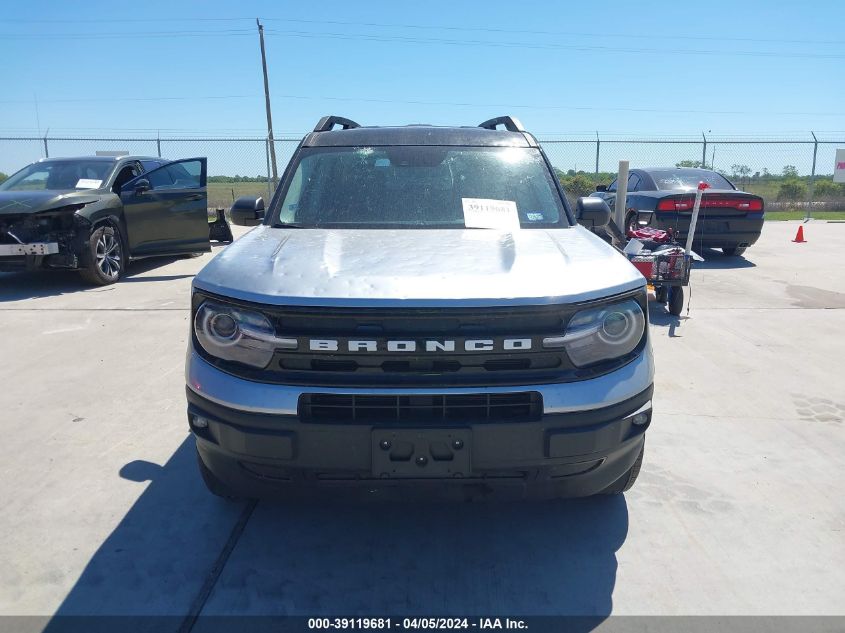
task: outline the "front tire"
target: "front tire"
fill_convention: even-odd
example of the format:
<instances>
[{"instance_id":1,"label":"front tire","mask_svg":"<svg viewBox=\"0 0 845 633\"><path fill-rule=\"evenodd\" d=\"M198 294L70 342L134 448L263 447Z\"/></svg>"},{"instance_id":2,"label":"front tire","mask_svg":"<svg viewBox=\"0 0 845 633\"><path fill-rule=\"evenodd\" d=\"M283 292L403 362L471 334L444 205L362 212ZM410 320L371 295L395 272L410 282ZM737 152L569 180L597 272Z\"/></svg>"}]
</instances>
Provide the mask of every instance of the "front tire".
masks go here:
<instances>
[{"instance_id":1,"label":"front tire","mask_svg":"<svg viewBox=\"0 0 845 633\"><path fill-rule=\"evenodd\" d=\"M197 453L197 461L199 470L203 481L208 490L214 495L230 501L234 501L241 500L243 497L236 492L213 474L213 473L204 463L198 450Z\"/></svg>"},{"instance_id":2,"label":"front tire","mask_svg":"<svg viewBox=\"0 0 845 633\"><path fill-rule=\"evenodd\" d=\"M725 256L739 256L743 255L747 247L732 246L734 247L722 247L722 251Z\"/></svg>"},{"instance_id":3,"label":"front tire","mask_svg":"<svg viewBox=\"0 0 845 633\"><path fill-rule=\"evenodd\" d=\"M640 472L644 456L644 444L635 462L630 469L617 480L606 488L599 494L608 495L621 494L631 489L635 483Z\"/></svg>"},{"instance_id":4,"label":"front tire","mask_svg":"<svg viewBox=\"0 0 845 633\"><path fill-rule=\"evenodd\" d=\"M638 214L633 212L629 212L625 219L625 228L626 236L630 233L639 229L638 218Z\"/></svg>"},{"instance_id":5,"label":"front tire","mask_svg":"<svg viewBox=\"0 0 845 633\"><path fill-rule=\"evenodd\" d=\"M668 310L671 315L679 317L683 309L684 294L682 286L673 286L669 288L668 303Z\"/></svg>"},{"instance_id":6,"label":"front tire","mask_svg":"<svg viewBox=\"0 0 845 633\"><path fill-rule=\"evenodd\" d=\"M84 268L80 269L81 276L88 282L95 285L109 285L115 283L124 272L126 260L120 236L112 226L100 226L93 230L88 241Z\"/></svg>"}]
</instances>

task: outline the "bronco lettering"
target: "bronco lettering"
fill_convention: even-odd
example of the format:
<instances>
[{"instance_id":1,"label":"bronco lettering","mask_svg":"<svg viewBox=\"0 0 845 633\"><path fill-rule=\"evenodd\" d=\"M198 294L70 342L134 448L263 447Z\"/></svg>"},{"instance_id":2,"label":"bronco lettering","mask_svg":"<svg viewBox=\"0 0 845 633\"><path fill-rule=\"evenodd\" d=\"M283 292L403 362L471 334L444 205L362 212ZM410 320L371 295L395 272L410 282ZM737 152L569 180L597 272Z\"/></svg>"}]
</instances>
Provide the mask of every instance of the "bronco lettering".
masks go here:
<instances>
[{"instance_id":1,"label":"bronco lettering","mask_svg":"<svg viewBox=\"0 0 845 633\"><path fill-rule=\"evenodd\" d=\"M310 339L308 345L309 351L318 351L337 352L344 348L350 353L383 351L395 353L403 353L425 352L432 353L456 351L456 340L427 340L423 341L409 340L389 340L385 341L367 340L349 340L344 342L333 339ZM532 349L532 338L508 338L497 341L490 339L469 339L462 342L461 346L465 352L516 351L526 351Z\"/></svg>"}]
</instances>

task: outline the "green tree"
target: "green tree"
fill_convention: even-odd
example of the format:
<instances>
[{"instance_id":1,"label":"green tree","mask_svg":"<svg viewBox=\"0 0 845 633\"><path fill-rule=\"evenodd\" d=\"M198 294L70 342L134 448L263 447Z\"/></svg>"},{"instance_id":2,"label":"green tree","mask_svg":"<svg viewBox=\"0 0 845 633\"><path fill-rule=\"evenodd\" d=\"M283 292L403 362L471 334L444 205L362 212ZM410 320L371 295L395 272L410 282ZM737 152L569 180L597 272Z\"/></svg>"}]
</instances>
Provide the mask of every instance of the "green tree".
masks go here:
<instances>
[{"instance_id":1,"label":"green tree","mask_svg":"<svg viewBox=\"0 0 845 633\"><path fill-rule=\"evenodd\" d=\"M831 180L825 179L815 181L814 190L814 198L827 198L831 199L836 198L845 197L845 188L840 184L835 183Z\"/></svg>"},{"instance_id":2,"label":"green tree","mask_svg":"<svg viewBox=\"0 0 845 633\"><path fill-rule=\"evenodd\" d=\"M4 182L8 177L8 175L2 172L0 172L0 183Z\"/></svg>"},{"instance_id":3,"label":"green tree","mask_svg":"<svg viewBox=\"0 0 845 633\"><path fill-rule=\"evenodd\" d=\"M747 178L751 173L751 168L746 165L740 164L733 164L731 167L731 172L732 176L742 179Z\"/></svg>"},{"instance_id":4,"label":"green tree","mask_svg":"<svg viewBox=\"0 0 845 633\"><path fill-rule=\"evenodd\" d=\"M785 179L781 184L777 196L777 201L798 201L803 200L806 196L807 192L805 184L796 178L793 177Z\"/></svg>"},{"instance_id":5,"label":"green tree","mask_svg":"<svg viewBox=\"0 0 845 633\"><path fill-rule=\"evenodd\" d=\"M733 164L731 167L731 175L736 182L738 180L741 185L745 185L747 186L751 172L751 168L749 166L742 164Z\"/></svg>"},{"instance_id":6,"label":"green tree","mask_svg":"<svg viewBox=\"0 0 845 633\"><path fill-rule=\"evenodd\" d=\"M564 176L559 179L566 193L573 197L578 197L587 196L595 190L595 184L592 178L583 173L579 173L572 176Z\"/></svg>"},{"instance_id":7,"label":"green tree","mask_svg":"<svg viewBox=\"0 0 845 633\"><path fill-rule=\"evenodd\" d=\"M783 167L782 173L784 177L789 178L798 178L798 171L796 167L792 165L787 165Z\"/></svg>"},{"instance_id":8,"label":"green tree","mask_svg":"<svg viewBox=\"0 0 845 633\"><path fill-rule=\"evenodd\" d=\"M703 165L701 161L689 160L685 160L678 162L675 166L679 168L702 168Z\"/></svg>"}]
</instances>

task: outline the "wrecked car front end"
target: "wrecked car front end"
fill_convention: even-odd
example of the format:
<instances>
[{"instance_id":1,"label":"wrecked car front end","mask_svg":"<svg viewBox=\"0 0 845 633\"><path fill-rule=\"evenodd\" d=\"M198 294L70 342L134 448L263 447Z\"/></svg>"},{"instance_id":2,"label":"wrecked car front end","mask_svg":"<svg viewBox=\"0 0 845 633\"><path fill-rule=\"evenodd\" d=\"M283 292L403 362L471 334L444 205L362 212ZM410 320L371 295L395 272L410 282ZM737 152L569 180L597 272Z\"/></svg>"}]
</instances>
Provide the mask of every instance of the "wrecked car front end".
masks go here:
<instances>
[{"instance_id":1,"label":"wrecked car front end","mask_svg":"<svg viewBox=\"0 0 845 633\"><path fill-rule=\"evenodd\" d=\"M81 214L81 210L92 211L92 206L100 201L100 197L91 195L79 196L65 194L52 197L48 200L25 198L14 200L0 200L0 271L10 271L41 268L62 269L76 269L80 266L92 225L87 213Z\"/></svg>"}]
</instances>

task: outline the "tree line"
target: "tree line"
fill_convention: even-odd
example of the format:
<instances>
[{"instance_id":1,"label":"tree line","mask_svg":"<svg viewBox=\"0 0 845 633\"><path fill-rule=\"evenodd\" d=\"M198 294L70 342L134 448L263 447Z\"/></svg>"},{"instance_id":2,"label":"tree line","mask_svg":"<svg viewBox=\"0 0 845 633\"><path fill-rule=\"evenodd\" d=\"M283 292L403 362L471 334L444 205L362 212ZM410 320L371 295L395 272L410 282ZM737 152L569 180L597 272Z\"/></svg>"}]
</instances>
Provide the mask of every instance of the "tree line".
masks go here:
<instances>
[{"instance_id":1,"label":"tree line","mask_svg":"<svg viewBox=\"0 0 845 633\"><path fill-rule=\"evenodd\" d=\"M808 195L811 176L800 176L796 167L792 165L785 165L779 174L773 174L767 168L752 173L751 168L743 164L734 164L727 170L715 169L741 189L757 190L766 193L765 197L787 202L805 201ZM596 185L609 185L618 175L614 172L591 172L555 169L556 174L568 195L574 198L586 196L595 191ZM831 175L816 175L813 185L813 199L818 200L833 200L845 198L845 183L834 183ZM686 160L674 164L680 168L709 168L700 161Z\"/></svg>"},{"instance_id":2,"label":"tree line","mask_svg":"<svg viewBox=\"0 0 845 633\"><path fill-rule=\"evenodd\" d=\"M246 183L255 182L259 182L266 183L268 179L267 176L263 176L259 175L254 177L237 175L233 176L225 176L220 175L216 176L210 176L207 178L207 182L212 183L224 183L228 184L246 182Z\"/></svg>"},{"instance_id":3,"label":"tree line","mask_svg":"<svg viewBox=\"0 0 845 633\"><path fill-rule=\"evenodd\" d=\"M799 176L796 166L790 165L784 166L780 174L773 174L766 168L752 173L751 168L743 164L733 164L728 171L716 169L741 189L757 189L766 184L767 197L772 197L778 201L791 202L805 201L808 197L811 176ZM595 191L595 187L600 184L609 185L616 177L616 172L590 172L570 170L566 171L555 168L556 174L568 195L573 198L586 196ZM845 183L834 183L831 175L817 175L813 184L813 200L836 200L845 198ZM243 183L266 183L268 177L260 175L254 177L237 175L233 176L209 176L207 182L228 184ZM686 160L676 163L676 167L702 168L701 161ZM0 184L8 178L7 174L0 172Z\"/></svg>"}]
</instances>

